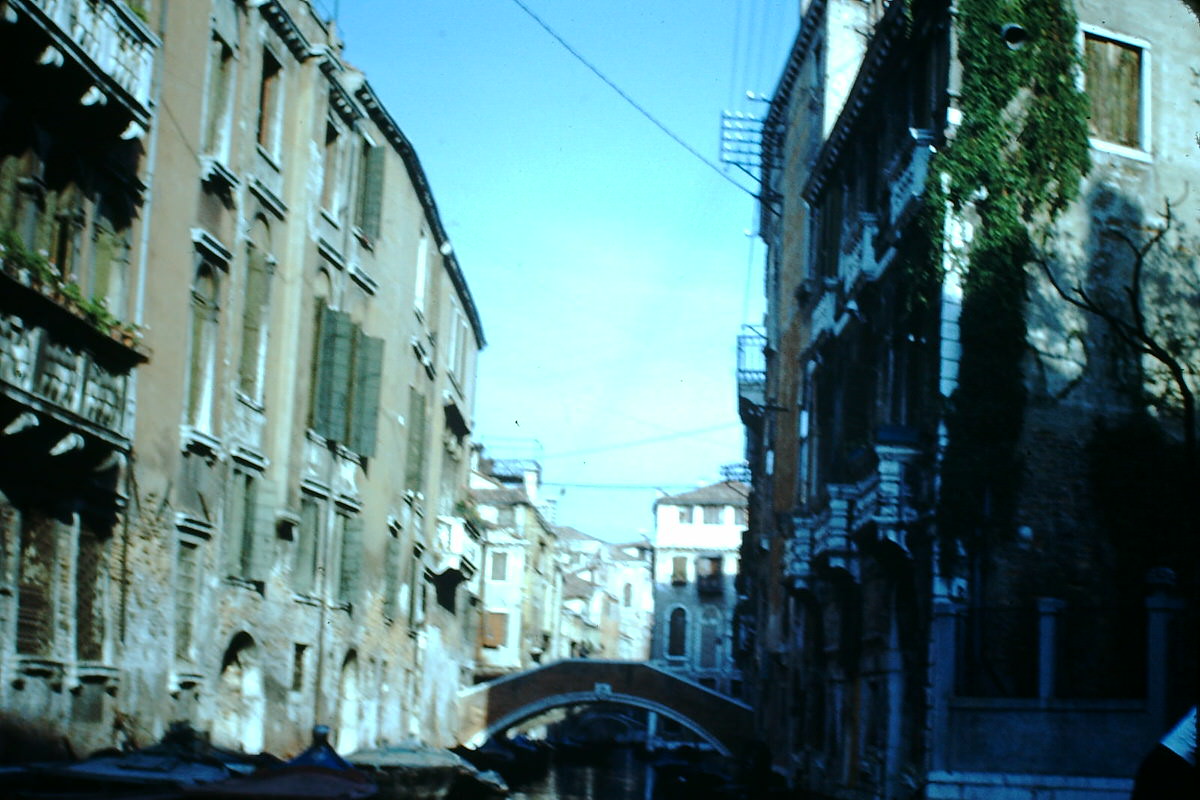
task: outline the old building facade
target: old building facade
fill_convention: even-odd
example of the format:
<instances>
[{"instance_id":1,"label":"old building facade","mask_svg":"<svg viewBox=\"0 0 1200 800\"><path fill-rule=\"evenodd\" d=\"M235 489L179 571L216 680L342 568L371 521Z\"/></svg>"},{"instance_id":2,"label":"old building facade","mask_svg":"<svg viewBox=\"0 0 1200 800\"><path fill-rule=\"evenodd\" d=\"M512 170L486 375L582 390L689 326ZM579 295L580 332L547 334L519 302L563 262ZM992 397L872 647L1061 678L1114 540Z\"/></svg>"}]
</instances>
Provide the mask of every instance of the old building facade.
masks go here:
<instances>
[{"instance_id":1,"label":"old building facade","mask_svg":"<svg viewBox=\"0 0 1200 800\"><path fill-rule=\"evenodd\" d=\"M478 618L480 533L465 512L476 355L484 343L479 316L414 150L365 77L342 59L336 31L305 1L145 3L135 15L121 2L5 3L2 35L30 41L26 72L43 60L61 110L7 89L4 113L21 115L27 138L5 150L5 195L19 204L4 225L64 276L72 273L84 299L106 299L106 312L79 313L13 319L14 344L47 318L73 325L54 373L65 383L55 412L20 364L4 377L5 396L20 402L4 420L14 434L48 427L35 417L44 411L71 424L51 443L24 436L50 470L77 460L82 483L40 495L5 487L5 574L31 599L23 605L7 592L6 626L28 616L27 636L5 628L3 709L11 716L69 734L78 747L152 742L171 720L187 720L226 746L283 753L301 748L313 723L332 724L341 750L410 738L448 744L455 693L473 674ZM58 165L58 138L85 129L107 132L91 166L78 156ZM110 64L89 52L87 13L103 15L92 25L121 43L96 52L123 54ZM30 206L26 185L42 194Z\"/></svg>"},{"instance_id":2,"label":"old building facade","mask_svg":"<svg viewBox=\"0 0 1200 800\"><path fill-rule=\"evenodd\" d=\"M569 653L592 657L636 661L648 660L653 619L652 548L647 540L628 543L613 543L604 541L571 527L556 525L559 541L559 562L564 572L565 582L562 626Z\"/></svg>"},{"instance_id":3,"label":"old building facade","mask_svg":"<svg viewBox=\"0 0 1200 800\"><path fill-rule=\"evenodd\" d=\"M1188 397L1196 388L1194 248L1186 227L1194 218L1196 109L1180 100L1200 31L1182 3L1158 4L1152 19L1103 0L1029 3L810 1L764 127L762 234L768 246L766 324L743 335L738 398L754 477L735 635L759 728L777 770L807 790L843 797L983 797L1000 786L1014 798L1056 789L1090 797L1126 797L1136 763L1187 699L1180 677L1195 671L1180 625L1194 609L1194 551L1186 548L1189 431Z\"/></svg>"},{"instance_id":4,"label":"old building facade","mask_svg":"<svg viewBox=\"0 0 1200 800\"><path fill-rule=\"evenodd\" d=\"M659 497L654 504L655 525L653 545L654 621L650 659L711 689L737 697L741 695L742 677L734 661L730 633L737 596L733 580L738 573L739 547L746 524L747 502L750 487L739 481L727 480L680 494Z\"/></svg>"},{"instance_id":5,"label":"old building facade","mask_svg":"<svg viewBox=\"0 0 1200 800\"><path fill-rule=\"evenodd\" d=\"M541 468L536 462L524 460L496 460L480 457L471 481L471 493L483 530L482 621L479 633L475 678L479 682L563 658L567 651L561 635L560 617L565 582L558 561L560 540L554 527L546 520L539 502Z\"/></svg>"}]
</instances>

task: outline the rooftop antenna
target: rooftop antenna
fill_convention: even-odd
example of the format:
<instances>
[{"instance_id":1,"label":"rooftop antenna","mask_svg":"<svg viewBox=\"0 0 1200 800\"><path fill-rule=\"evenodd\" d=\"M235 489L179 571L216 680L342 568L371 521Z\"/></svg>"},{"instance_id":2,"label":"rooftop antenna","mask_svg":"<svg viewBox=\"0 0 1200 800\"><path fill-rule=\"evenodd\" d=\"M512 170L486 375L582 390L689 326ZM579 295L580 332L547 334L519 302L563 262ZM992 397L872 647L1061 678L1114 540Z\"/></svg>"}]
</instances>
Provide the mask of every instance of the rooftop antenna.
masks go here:
<instances>
[{"instance_id":1,"label":"rooftop antenna","mask_svg":"<svg viewBox=\"0 0 1200 800\"><path fill-rule=\"evenodd\" d=\"M758 172L761 167L761 144L763 128L763 117L754 112L724 110L721 116L721 141L719 157L722 163L730 164L739 168L757 182L761 180ZM748 91L744 95L752 102L770 103L770 98L765 94Z\"/></svg>"}]
</instances>

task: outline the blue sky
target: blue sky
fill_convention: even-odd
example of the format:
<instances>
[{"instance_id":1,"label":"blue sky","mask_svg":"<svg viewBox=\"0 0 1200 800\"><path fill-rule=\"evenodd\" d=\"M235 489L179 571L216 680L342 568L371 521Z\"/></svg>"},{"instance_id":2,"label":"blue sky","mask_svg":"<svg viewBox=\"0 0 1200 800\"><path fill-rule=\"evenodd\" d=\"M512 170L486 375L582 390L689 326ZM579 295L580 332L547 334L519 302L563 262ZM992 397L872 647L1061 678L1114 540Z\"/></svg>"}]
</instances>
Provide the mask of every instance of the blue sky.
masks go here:
<instances>
[{"instance_id":1,"label":"blue sky","mask_svg":"<svg viewBox=\"0 0 1200 800\"><path fill-rule=\"evenodd\" d=\"M557 521L610 540L628 540L652 528L653 489L602 489L564 484L660 486L670 492L719 479L718 466L742 459L742 434L736 415L735 340L740 324L761 319L762 244L746 232L755 228L753 200L669 138L571 55L511 0L340 0L337 17L349 60L362 69L416 148L481 314L489 345L480 359L474 434L485 443L517 438L541 441L546 495L559 499ZM785 0L521 0L569 44L673 132L711 161L717 162L720 111L761 109L744 92L772 90L796 24L799 2ZM751 188L753 183L733 167L723 167L728 176Z\"/></svg>"}]
</instances>

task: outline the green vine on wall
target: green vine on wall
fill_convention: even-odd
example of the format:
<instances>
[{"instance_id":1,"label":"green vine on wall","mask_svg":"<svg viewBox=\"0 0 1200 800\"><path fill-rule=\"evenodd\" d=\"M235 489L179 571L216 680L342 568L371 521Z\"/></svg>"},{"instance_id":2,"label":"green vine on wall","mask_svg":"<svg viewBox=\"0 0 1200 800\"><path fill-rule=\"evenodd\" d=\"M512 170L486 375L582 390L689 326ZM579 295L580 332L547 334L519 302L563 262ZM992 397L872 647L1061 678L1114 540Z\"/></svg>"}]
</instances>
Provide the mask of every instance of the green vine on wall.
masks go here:
<instances>
[{"instance_id":1,"label":"green vine on wall","mask_svg":"<svg viewBox=\"0 0 1200 800\"><path fill-rule=\"evenodd\" d=\"M944 463L938 527L944 540L989 539L1010 530L1022 470L1017 446L1024 418L1025 392L1021 363L1027 347L1024 308L1026 293L1025 265L1058 216L1077 195L1089 167L1088 130L1089 99L1079 86L1081 65L1076 43L1077 23L1072 0L959 0L956 24L958 58L962 68L959 102L963 122L931 164L927 188L926 227L930 235L931 257L925 266L941 284L944 251L953 244L944 240L946 209L974 211L973 232L967 252L959 255L963 293L960 327L961 356L957 386L946 418L949 437ZM1000 35L1006 24L1021 25L1028 37L1016 48ZM944 546L943 555L953 558L956 547Z\"/></svg>"}]
</instances>

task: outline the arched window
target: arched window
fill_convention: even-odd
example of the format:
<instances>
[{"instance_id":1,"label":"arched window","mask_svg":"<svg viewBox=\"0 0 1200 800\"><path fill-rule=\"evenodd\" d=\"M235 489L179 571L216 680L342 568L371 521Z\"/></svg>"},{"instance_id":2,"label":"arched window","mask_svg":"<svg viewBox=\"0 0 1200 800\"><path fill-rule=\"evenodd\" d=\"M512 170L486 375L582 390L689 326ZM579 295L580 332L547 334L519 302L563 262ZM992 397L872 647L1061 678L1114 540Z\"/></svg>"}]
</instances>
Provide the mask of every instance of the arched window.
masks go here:
<instances>
[{"instance_id":1,"label":"arched window","mask_svg":"<svg viewBox=\"0 0 1200 800\"><path fill-rule=\"evenodd\" d=\"M673 609L669 619L667 656L672 657L683 657L686 653L687 613L682 607Z\"/></svg>"}]
</instances>

